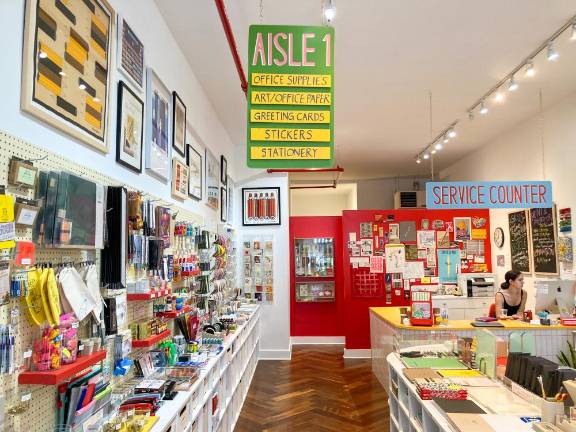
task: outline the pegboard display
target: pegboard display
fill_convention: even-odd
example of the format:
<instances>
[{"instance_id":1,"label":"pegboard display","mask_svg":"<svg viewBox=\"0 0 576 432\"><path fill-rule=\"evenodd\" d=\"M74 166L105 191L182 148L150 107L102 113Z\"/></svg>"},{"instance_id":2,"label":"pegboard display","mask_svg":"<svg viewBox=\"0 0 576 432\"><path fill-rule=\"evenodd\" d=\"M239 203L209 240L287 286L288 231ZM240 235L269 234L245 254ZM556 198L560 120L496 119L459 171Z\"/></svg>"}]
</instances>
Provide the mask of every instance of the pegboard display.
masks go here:
<instances>
[{"instance_id":1,"label":"pegboard display","mask_svg":"<svg viewBox=\"0 0 576 432\"><path fill-rule=\"evenodd\" d=\"M17 432L44 431L52 431L55 425L57 386L18 385L18 372L23 370L22 365L24 361L22 354L30 349L34 340L39 334L38 328L32 325L20 299L14 297L8 304L0 306L0 324L7 324L18 320L15 350L16 365L20 367L14 375L0 374L0 390L5 397L4 418L4 430ZM9 161L13 157L32 161L36 167L42 170L67 171L106 186L124 186L128 191L136 189L114 178L105 175L95 170L80 165L64 157L52 153L4 132L0 131L0 185L6 185L6 193L25 198L33 198L33 191L7 185ZM98 250L90 250L36 247L36 262L49 262L55 265L62 262L99 261L100 254ZM171 207L179 219L203 225L203 217L141 191L146 196L154 200L160 205ZM136 318L152 316L152 302L128 302L127 323ZM32 241L32 228L16 228L16 239ZM107 339L108 358L104 364L109 364L113 336ZM20 311L16 319L13 315L14 311ZM116 290L115 294L126 295L122 292ZM22 404L22 398L29 400ZM16 408L17 413L9 413ZM119 330L127 329L126 325Z\"/></svg>"}]
</instances>

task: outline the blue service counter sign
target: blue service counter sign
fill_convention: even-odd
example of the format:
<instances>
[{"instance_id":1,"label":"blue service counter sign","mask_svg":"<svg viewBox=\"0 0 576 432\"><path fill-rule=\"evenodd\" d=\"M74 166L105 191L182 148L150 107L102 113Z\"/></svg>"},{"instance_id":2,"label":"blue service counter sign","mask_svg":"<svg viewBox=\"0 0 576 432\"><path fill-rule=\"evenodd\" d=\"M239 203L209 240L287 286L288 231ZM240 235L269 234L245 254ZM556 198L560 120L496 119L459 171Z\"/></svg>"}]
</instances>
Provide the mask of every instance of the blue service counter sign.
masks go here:
<instances>
[{"instance_id":1,"label":"blue service counter sign","mask_svg":"<svg viewBox=\"0 0 576 432\"><path fill-rule=\"evenodd\" d=\"M550 181L524 181L520 182L427 182L426 187L426 208L431 209L463 209L486 208L549 208L553 207L552 196L552 185Z\"/></svg>"}]
</instances>

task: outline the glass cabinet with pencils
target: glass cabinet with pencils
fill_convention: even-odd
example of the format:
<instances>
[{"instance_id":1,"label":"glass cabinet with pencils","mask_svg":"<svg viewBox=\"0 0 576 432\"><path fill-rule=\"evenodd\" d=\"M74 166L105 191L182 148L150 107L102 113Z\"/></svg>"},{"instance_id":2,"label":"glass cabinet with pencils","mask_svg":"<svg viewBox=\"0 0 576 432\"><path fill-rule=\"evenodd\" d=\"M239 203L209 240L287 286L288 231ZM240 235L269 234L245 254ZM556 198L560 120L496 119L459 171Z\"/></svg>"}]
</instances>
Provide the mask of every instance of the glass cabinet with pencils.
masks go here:
<instances>
[{"instance_id":1,"label":"glass cabinet with pencils","mask_svg":"<svg viewBox=\"0 0 576 432\"><path fill-rule=\"evenodd\" d=\"M295 290L297 302L335 302L334 263L334 239L329 237L318 237L316 238L298 238L294 239L294 248Z\"/></svg>"}]
</instances>

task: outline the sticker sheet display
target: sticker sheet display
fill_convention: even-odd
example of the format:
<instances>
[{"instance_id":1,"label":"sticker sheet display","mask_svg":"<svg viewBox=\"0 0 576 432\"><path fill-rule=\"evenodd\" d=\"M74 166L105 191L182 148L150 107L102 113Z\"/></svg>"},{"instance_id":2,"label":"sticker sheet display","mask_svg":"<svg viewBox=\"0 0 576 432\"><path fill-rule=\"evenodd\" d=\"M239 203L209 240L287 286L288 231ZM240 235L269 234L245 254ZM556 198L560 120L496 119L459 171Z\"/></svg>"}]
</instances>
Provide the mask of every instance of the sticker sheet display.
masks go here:
<instances>
[{"instance_id":1,"label":"sticker sheet display","mask_svg":"<svg viewBox=\"0 0 576 432\"><path fill-rule=\"evenodd\" d=\"M273 302L273 244L272 240L253 239L251 240L245 240L243 244L243 258L242 262L243 268L243 278L244 282L243 287L245 298L259 302Z\"/></svg>"}]
</instances>

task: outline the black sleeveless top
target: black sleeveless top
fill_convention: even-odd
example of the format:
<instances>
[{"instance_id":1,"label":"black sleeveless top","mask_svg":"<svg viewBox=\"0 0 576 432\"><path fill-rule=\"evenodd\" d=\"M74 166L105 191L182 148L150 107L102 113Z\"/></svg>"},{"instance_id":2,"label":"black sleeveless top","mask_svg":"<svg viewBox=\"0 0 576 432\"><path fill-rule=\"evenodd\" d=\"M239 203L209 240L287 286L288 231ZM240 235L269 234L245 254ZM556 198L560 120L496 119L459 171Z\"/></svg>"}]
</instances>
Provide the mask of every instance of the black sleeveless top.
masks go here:
<instances>
[{"instance_id":1,"label":"black sleeveless top","mask_svg":"<svg viewBox=\"0 0 576 432\"><path fill-rule=\"evenodd\" d=\"M507 316L511 316L517 314L518 310L522 303L523 299L524 290L522 290L521 293L521 300L519 304L514 306L508 304L505 297L501 291L497 291L502 295L503 299L503 304L502 308L507 310Z\"/></svg>"}]
</instances>

